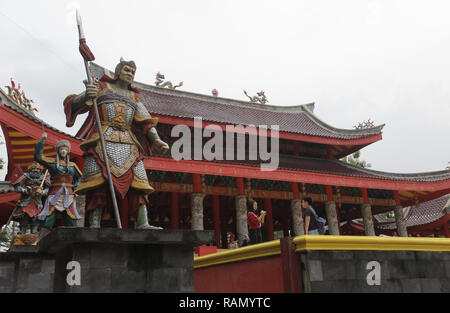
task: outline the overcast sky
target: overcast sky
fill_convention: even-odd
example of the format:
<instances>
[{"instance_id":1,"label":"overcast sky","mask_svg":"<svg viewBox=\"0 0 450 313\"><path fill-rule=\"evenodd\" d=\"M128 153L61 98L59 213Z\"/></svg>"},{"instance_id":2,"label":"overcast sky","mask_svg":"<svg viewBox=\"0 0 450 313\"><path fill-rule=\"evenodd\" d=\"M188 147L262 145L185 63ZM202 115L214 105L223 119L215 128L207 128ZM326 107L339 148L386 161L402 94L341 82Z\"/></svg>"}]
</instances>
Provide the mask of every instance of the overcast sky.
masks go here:
<instances>
[{"instance_id":1,"label":"overcast sky","mask_svg":"<svg viewBox=\"0 0 450 313\"><path fill-rule=\"evenodd\" d=\"M0 86L8 86L10 77L20 82L28 97L34 100L39 110L38 116L63 131L75 134L82 121L71 128L66 127L62 103L67 94L83 92L84 67L78 51L78 34L75 21L75 7L80 9L88 43L99 65L113 69L121 56L137 63L136 81L154 84L154 75L159 71L173 82L184 81L183 90L206 94L216 87L220 96L244 100L243 88L252 94L264 89L271 104L287 106L316 102L315 113L321 119L334 127L350 129L359 122L370 118L377 124L385 124L383 140L362 150L362 159L372 163L372 169L403 173L443 170L450 157L450 1L375 0L269 1L132 1L12 1L0 0L0 31L2 42L0 53ZM0 157L6 158L5 144L0 149Z\"/></svg>"}]
</instances>

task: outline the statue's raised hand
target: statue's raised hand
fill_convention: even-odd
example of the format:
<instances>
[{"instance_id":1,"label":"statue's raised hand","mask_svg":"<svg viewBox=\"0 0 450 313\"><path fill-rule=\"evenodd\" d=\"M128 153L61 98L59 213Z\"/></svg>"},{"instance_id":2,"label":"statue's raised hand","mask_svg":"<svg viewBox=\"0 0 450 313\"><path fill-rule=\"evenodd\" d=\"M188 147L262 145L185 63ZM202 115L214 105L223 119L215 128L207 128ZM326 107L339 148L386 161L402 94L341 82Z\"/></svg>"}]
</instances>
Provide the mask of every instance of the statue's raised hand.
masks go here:
<instances>
[{"instance_id":1,"label":"statue's raised hand","mask_svg":"<svg viewBox=\"0 0 450 313\"><path fill-rule=\"evenodd\" d=\"M86 87L86 96L88 99L92 99L96 98L99 91L99 88L94 84L87 84Z\"/></svg>"},{"instance_id":2,"label":"statue's raised hand","mask_svg":"<svg viewBox=\"0 0 450 313\"><path fill-rule=\"evenodd\" d=\"M158 153L165 154L169 151L169 145L163 141L159 139L156 139L154 142L155 147Z\"/></svg>"}]
</instances>

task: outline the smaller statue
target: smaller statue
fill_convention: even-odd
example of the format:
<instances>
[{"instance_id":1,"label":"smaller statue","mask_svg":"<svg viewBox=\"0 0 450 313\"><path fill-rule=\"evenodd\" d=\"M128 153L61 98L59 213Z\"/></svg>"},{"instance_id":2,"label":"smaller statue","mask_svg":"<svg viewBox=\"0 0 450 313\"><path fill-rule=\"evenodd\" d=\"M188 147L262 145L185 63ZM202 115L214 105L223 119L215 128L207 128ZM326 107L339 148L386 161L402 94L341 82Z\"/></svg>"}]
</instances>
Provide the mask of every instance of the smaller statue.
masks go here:
<instances>
[{"instance_id":1,"label":"smaller statue","mask_svg":"<svg viewBox=\"0 0 450 313\"><path fill-rule=\"evenodd\" d=\"M21 198L17 203L12 218L20 223L20 234L37 234L39 225L39 223L36 217L40 214L43 208L42 202L42 198L48 194L50 182L47 172L44 175L42 166L36 162L34 162L28 167L28 171L24 173L21 168L16 168L12 175L12 183L15 189L15 191L21 194Z\"/></svg>"},{"instance_id":2,"label":"smaller statue","mask_svg":"<svg viewBox=\"0 0 450 313\"><path fill-rule=\"evenodd\" d=\"M252 103L258 103L265 104L269 102L266 97L264 91L257 92L257 96L250 97L244 89L244 94L249 98Z\"/></svg>"},{"instance_id":3,"label":"smaller statue","mask_svg":"<svg viewBox=\"0 0 450 313\"><path fill-rule=\"evenodd\" d=\"M219 94L217 89L214 88L211 92L213 96L218 97L218 93Z\"/></svg>"},{"instance_id":4,"label":"smaller statue","mask_svg":"<svg viewBox=\"0 0 450 313\"><path fill-rule=\"evenodd\" d=\"M366 129L374 128L375 127L374 122L369 119L367 121L359 122L357 126L353 126L354 128L359 130Z\"/></svg>"},{"instance_id":5,"label":"smaller statue","mask_svg":"<svg viewBox=\"0 0 450 313\"><path fill-rule=\"evenodd\" d=\"M183 82L181 82L177 85L174 86L170 81L163 81L165 80L165 76L159 72L156 75L156 81L155 83L157 87L164 88L168 88L174 90L179 87L183 86Z\"/></svg>"},{"instance_id":6,"label":"smaller statue","mask_svg":"<svg viewBox=\"0 0 450 313\"><path fill-rule=\"evenodd\" d=\"M25 108L26 109L30 111L34 111L38 112L38 110L36 108L32 107L32 104L35 102L31 99L28 99L26 96L24 91L21 92L22 104Z\"/></svg>"},{"instance_id":7,"label":"smaller statue","mask_svg":"<svg viewBox=\"0 0 450 313\"><path fill-rule=\"evenodd\" d=\"M21 104L22 98L21 100L20 87L21 89L20 82L17 88L16 87L13 78L10 79L11 82L11 86L5 86L8 90L8 97L12 100L18 104Z\"/></svg>"},{"instance_id":8,"label":"smaller statue","mask_svg":"<svg viewBox=\"0 0 450 313\"><path fill-rule=\"evenodd\" d=\"M42 212L38 215L38 219L43 222L41 226L41 230L39 234L39 240L52 228L56 220L56 215L62 215L64 222L64 226L76 227L76 220L80 218L76 208L76 204L74 191L79 185L82 174L77 165L69 160L70 144L67 140L58 141L55 148L57 153L56 159L46 158L43 154L47 134L44 132L35 147L34 156L35 160L47 169L51 175L51 179L52 185L50 190Z\"/></svg>"}]
</instances>

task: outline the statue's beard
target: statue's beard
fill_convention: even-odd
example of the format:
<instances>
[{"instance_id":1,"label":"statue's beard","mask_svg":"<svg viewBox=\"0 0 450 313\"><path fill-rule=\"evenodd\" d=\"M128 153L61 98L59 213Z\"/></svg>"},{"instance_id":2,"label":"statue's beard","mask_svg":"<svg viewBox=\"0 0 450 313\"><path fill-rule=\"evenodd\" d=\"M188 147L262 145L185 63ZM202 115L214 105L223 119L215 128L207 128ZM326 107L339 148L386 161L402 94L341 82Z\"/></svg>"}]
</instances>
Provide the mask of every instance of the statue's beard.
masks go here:
<instances>
[{"instance_id":1,"label":"statue's beard","mask_svg":"<svg viewBox=\"0 0 450 313\"><path fill-rule=\"evenodd\" d=\"M31 171L30 173L30 177L35 178L39 178L40 176L40 172Z\"/></svg>"}]
</instances>

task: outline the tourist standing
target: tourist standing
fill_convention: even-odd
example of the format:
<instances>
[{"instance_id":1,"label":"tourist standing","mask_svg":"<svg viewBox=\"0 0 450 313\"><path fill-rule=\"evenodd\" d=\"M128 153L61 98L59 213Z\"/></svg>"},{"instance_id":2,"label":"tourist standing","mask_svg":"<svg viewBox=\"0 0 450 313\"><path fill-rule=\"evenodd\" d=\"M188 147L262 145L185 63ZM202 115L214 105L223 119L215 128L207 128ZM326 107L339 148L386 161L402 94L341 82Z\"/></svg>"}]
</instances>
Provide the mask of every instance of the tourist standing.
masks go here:
<instances>
[{"instance_id":1,"label":"tourist standing","mask_svg":"<svg viewBox=\"0 0 450 313\"><path fill-rule=\"evenodd\" d=\"M261 226L264 224L265 212L266 211L261 211L260 215L259 213L258 215L258 205L256 201L252 200L251 199L248 203L248 212L247 217L249 229L250 245L260 243L262 242Z\"/></svg>"},{"instance_id":2,"label":"tourist standing","mask_svg":"<svg viewBox=\"0 0 450 313\"><path fill-rule=\"evenodd\" d=\"M311 197L305 197L301 202L302 207L304 210L305 231L305 235L319 235L319 229L318 231L319 225L317 219L317 215L315 211L312 207L313 202Z\"/></svg>"}]
</instances>

